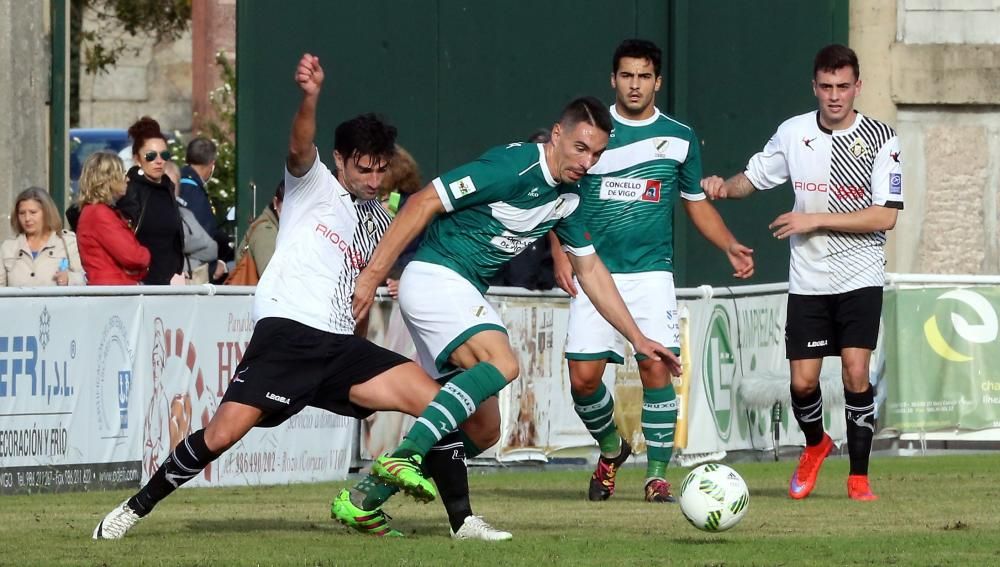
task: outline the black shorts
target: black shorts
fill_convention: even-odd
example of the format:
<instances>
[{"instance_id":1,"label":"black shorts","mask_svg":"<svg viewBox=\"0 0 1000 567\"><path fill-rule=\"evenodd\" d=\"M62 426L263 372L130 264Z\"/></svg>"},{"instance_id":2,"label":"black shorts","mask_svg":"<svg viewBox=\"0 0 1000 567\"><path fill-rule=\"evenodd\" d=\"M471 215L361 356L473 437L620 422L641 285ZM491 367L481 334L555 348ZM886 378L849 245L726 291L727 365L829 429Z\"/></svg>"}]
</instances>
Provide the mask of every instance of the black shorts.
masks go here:
<instances>
[{"instance_id":1,"label":"black shorts","mask_svg":"<svg viewBox=\"0 0 1000 567\"><path fill-rule=\"evenodd\" d=\"M365 418L374 412L349 402L350 387L364 382L392 368L411 361L403 356L356 336L327 333L289 319L268 317L261 320L256 324L248 347L229 384L222 401L238 402L264 410L266 416L258 427L275 427L308 406L324 409L344 416Z\"/></svg>"},{"instance_id":2,"label":"black shorts","mask_svg":"<svg viewBox=\"0 0 1000 567\"><path fill-rule=\"evenodd\" d=\"M813 359L829 356L839 356L842 348L861 348L874 350L876 346L882 305L883 291L882 287L867 287L844 293L827 295L808 295L788 294L787 317L785 333L786 357L790 360Z\"/></svg>"}]
</instances>

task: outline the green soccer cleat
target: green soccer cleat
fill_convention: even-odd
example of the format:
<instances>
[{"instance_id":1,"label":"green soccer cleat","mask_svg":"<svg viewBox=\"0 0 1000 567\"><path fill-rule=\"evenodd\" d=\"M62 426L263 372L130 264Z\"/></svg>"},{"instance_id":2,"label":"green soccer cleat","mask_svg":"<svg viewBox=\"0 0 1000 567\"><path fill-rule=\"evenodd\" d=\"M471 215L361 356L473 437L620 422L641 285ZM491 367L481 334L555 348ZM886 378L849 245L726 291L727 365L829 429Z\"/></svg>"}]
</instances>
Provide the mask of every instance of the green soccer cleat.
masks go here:
<instances>
[{"instance_id":1,"label":"green soccer cleat","mask_svg":"<svg viewBox=\"0 0 1000 567\"><path fill-rule=\"evenodd\" d=\"M343 489L331 503L331 518L361 533L383 537L404 537L403 533L391 528L388 523L390 517L379 508L371 511L364 510L354 505L350 499L350 493L348 489Z\"/></svg>"},{"instance_id":2,"label":"green soccer cleat","mask_svg":"<svg viewBox=\"0 0 1000 567\"><path fill-rule=\"evenodd\" d=\"M423 502L433 501L437 496L436 488L428 479L423 476L421 469L421 458L418 454L413 456L396 458L388 456L382 456L375 460L372 467L372 472L387 484L398 487L417 500Z\"/></svg>"}]
</instances>

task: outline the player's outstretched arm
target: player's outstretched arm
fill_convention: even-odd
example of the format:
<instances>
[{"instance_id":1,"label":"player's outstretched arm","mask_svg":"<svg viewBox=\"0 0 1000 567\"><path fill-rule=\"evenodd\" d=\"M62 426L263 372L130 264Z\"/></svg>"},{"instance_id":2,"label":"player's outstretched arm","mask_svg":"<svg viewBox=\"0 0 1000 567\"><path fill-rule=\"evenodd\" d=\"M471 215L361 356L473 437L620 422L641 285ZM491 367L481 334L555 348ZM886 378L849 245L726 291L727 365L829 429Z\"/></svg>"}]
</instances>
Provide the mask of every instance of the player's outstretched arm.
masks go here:
<instances>
[{"instance_id":1,"label":"player's outstretched arm","mask_svg":"<svg viewBox=\"0 0 1000 567\"><path fill-rule=\"evenodd\" d=\"M718 248L725 252L734 270L733 276L740 279L746 279L752 276L754 272L753 250L743 245L736 240L715 208L708 200L695 201L683 199L684 207L691 220L701 234Z\"/></svg>"},{"instance_id":2,"label":"player's outstretched arm","mask_svg":"<svg viewBox=\"0 0 1000 567\"><path fill-rule=\"evenodd\" d=\"M725 180L718 176L712 176L704 178L700 183L702 189L710 199L714 200L719 199L742 199L752 194L756 189L743 172L741 172Z\"/></svg>"},{"instance_id":3,"label":"player's outstretched arm","mask_svg":"<svg viewBox=\"0 0 1000 567\"><path fill-rule=\"evenodd\" d=\"M890 230L894 227L897 219L898 209L877 205L873 205L864 209L847 213L814 213L790 212L778 216L769 226L776 238L784 239L794 234L803 234L820 230L827 230L854 233L866 233Z\"/></svg>"},{"instance_id":4,"label":"player's outstretched arm","mask_svg":"<svg viewBox=\"0 0 1000 567\"><path fill-rule=\"evenodd\" d=\"M581 256L570 254L569 257L579 282L599 313L632 344L636 352L644 355L653 360L665 362L674 376L679 376L681 371L680 362L676 355L664 346L648 338L641 332L627 308L607 268L596 254Z\"/></svg>"},{"instance_id":5,"label":"player's outstretched arm","mask_svg":"<svg viewBox=\"0 0 1000 567\"><path fill-rule=\"evenodd\" d=\"M553 261L553 269L555 282L560 288L572 297L576 297L577 293L576 287L573 281L573 268L567 253L562 250L562 245L555 231L550 231L547 236L550 242L551 254Z\"/></svg>"},{"instance_id":6,"label":"player's outstretched arm","mask_svg":"<svg viewBox=\"0 0 1000 567\"><path fill-rule=\"evenodd\" d=\"M355 288L353 303L353 314L356 321L366 317L373 302L376 289L386 278L390 270L406 246L427 227L436 215L445 211L444 207L433 185L429 185L412 195L389 226L376 248L367 266L358 277Z\"/></svg>"},{"instance_id":7,"label":"player's outstretched arm","mask_svg":"<svg viewBox=\"0 0 1000 567\"><path fill-rule=\"evenodd\" d=\"M324 79L324 73L317 57L307 53L302 56L297 66L295 74L295 80L302 92L303 97L292 124L287 165L289 172L296 177L301 177L307 173L312 166L316 158L316 150L314 145L316 126L315 120L317 104L322 83Z\"/></svg>"}]
</instances>

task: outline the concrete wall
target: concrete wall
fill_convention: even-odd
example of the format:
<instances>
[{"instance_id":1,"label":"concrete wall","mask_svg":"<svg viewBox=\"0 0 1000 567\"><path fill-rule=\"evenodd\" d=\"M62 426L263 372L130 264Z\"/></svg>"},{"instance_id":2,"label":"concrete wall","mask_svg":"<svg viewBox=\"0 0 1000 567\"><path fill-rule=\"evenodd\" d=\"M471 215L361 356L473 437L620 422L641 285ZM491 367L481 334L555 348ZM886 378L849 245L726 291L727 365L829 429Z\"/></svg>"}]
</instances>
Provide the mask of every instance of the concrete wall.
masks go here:
<instances>
[{"instance_id":1,"label":"concrete wall","mask_svg":"<svg viewBox=\"0 0 1000 567\"><path fill-rule=\"evenodd\" d=\"M89 75L81 68L80 93L80 127L126 128L140 116L149 115L158 120L165 131L186 133L198 129L202 121L212 115L209 93L221 84L215 58L217 51L224 51L231 60L235 60L235 20L236 0L199 0L193 4L191 28L175 41L155 44L151 38L125 38L138 51L128 50L115 67L100 75ZM85 15L84 29L94 29L97 24L94 18Z\"/></svg>"},{"instance_id":2,"label":"concrete wall","mask_svg":"<svg viewBox=\"0 0 1000 567\"><path fill-rule=\"evenodd\" d=\"M861 110L895 125L901 138L906 204L887 247L890 270L899 272L957 274L1000 274L1000 77L1000 0L872 0L851 3L851 43L857 50L862 63L863 93L858 105Z\"/></svg>"},{"instance_id":3,"label":"concrete wall","mask_svg":"<svg viewBox=\"0 0 1000 567\"><path fill-rule=\"evenodd\" d=\"M48 33L48 2L11 0L0 0L0 129L4 141L0 145L0 240L10 236L9 217L14 198L20 191L32 185L48 187L48 107L50 72Z\"/></svg>"},{"instance_id":4,"label":"concrete wall","mask_svg":"<svg viewBox=\"0 0 1000 567\"><path fill-rule=\"evenodd\" d=\"M126 128L142 115L149 115L158 120L165 131L189 131L192 123L192 44L190 30L175 41L155 44L151 37L130 37L122 32L131 49L127 50L109 72L95 75L88 74L81 67L80 84L80 127ZM94 30L98 24L90 14L84 14L84 29Z\"/></svg>"}]
</instances>

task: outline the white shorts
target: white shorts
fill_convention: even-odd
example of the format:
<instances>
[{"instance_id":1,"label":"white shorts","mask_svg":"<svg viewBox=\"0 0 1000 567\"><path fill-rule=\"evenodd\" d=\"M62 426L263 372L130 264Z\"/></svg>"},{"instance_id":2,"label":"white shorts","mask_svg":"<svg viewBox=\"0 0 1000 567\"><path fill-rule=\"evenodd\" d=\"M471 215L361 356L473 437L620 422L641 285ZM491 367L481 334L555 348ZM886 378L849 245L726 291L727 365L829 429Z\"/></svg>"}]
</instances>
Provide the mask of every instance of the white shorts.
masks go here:
<instances>
[{"instance_id":1,"label":"white shorts","mask_svg":"<svg viewBox=\"0 0 1000 567\"><path fill-rule=\"evenodd\" d=\"M400 279L398 301L402 315L415 346L419 365L434 378L456 369L448 360L454 350L474 335L485 330L497 330L508 333L500 317L475 286L467 280L449 268L431 263L412 261L406 266Z\"/></svg>"},{"instance_id":2,"label":"white shorts","mask_svg":"<svg viewBox=\"0 0 1000 567\"><path fill-rule=\"evenodd\" d=\"M672 273L663 271L623 274L611 274L629 310L643 334L679 353L679 321ZM605 360L618 364L624 363L626 339L601 316L577 281L578 296L571 301L570 307L565 358L569 360Z\"/></svg>"}]
</instances>

